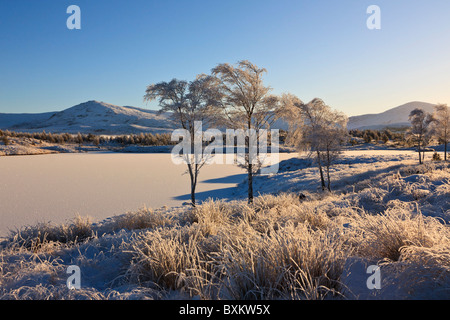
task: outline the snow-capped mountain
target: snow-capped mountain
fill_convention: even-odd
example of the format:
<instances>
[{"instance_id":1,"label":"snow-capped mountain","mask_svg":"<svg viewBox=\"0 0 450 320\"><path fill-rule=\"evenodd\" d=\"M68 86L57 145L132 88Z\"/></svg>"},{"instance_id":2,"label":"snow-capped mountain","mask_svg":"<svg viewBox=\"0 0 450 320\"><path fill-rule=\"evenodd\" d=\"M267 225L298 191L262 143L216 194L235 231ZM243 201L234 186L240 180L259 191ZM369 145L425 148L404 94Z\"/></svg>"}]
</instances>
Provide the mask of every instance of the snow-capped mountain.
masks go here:
<instances>
[{"instance_id":1,"label":"snow-capped mountain","mask_svg":"<svg viewBox=\"0 0 450 320\"><path fill-rule=\"evenodd\" d=\"M376 114L368 114L357 116L349 117L348 125L348 129L381 129L391 127L402 127L411 125L408 118L411 111L417 108L421 108L426 112L433 113L435 105L430 103L414 101L388 110L382 113Z\"/></svg>"},{"instance_id":2,"label":"snow-capped mountain","mask_svg":"<svg viewBox=\"0 0 450 320\"><path fill-rule=\"evenodd\" d=\"M168 132L172 130L174 126L170 120L168 114L160 114L156 111L126 106L118 106L102 102L94 101L88 101L62 111L31 115L9 114L0 114L0 128L18 131L40 131L44 130L48 132L58 133L62 132L75 133L79 132L83 133L106 134L125 134L145 132L157 133Z\"/></svg>"}]
</instances>

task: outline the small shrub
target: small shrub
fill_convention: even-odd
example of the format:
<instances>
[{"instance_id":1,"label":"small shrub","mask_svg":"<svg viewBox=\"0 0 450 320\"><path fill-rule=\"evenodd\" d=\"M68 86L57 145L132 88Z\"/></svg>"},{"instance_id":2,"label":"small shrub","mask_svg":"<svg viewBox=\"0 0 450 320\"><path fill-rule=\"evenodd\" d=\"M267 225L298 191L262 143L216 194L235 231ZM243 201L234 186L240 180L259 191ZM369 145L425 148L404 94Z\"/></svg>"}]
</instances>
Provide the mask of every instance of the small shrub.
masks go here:
<instances>
[{"instance_id":1,"label":"small shrub","mask_svg":"<svg viewBox=\"0 0 450 320\"><path fill-rule=\"evenodd\" d=\"M440 161L442 160L440 154L436 152L435 151L432 157L432 161Z\"/></svg>"},{"instance_id":2,"label":"small shrub","mask_svg":"<svg viewBox=\"0 0 450 320\"><path fill-rule=\"evenodd\" d=\"M4 135L3 136L2 135L0 139L6 147L7 146L10 144L10 140L9 140L8 136Z\"/></svg>"}]
</instances>

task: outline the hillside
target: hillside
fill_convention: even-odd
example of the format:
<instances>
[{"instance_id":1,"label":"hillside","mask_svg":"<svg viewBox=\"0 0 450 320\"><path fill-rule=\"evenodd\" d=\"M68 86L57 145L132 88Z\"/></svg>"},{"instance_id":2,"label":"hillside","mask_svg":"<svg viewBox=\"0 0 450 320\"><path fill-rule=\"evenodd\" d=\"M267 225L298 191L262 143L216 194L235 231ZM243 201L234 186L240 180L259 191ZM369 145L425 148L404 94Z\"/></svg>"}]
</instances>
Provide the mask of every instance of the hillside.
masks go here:
<instances>
[{"instance_id":1,"label":"hillside","mask_svg":"<svg viewBox=\"0 0 450 320\"><path fill-rule=\"evenodd\" d=\"M422 102L414 101L388 110L382 113L376 114L367 114L353 117L349 117L348 129L382 129L388 127L398 127L409 126L408 116L413 109L420 108L431 113L434 111L434 104Z\"/></svg>"},{"instance_id":2,"label":"hillside","mask_svg":"<svg viewBox=\"0 0 450 320\"><path fill-rule=\"evenodd\" d=\"M145 132L157 133L168 132L173 128L173 126L167 114L160 114L156 111L126 106L118 106L102 102L94 101L88 101L59 112L30 115L1 115L6 120L0 120L0 128L18 131L44 131L56 133L61 132L75 133L79 132L84 133L107 134L125 134Z\"/></svg>"},{"instance_id":3,"label":"hillside","mask_svg":"<svg viewBox=\"0 0 450 320\"><path fill-rule=\"evenodd\" d=\"M45 113L32 114L30 113L19 113L15 114L11 113L10 114L6 113L0 113L0 129L4 129L16 126L27 126L33 124L31 123L36 123L48 120L52 116L57 112L47 112Z\"/></svg>"}]
</instances>

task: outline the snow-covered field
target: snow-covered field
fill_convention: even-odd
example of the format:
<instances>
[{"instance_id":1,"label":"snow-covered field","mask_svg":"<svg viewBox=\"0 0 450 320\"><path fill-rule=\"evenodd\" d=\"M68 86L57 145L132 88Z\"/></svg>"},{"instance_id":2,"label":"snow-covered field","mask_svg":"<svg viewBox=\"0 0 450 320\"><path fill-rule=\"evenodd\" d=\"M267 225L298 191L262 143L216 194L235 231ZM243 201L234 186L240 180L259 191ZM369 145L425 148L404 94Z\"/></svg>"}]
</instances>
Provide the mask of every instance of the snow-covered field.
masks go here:
<instances>
[{"instance_id":1,"label":"snow-covered field","mask_svg":"<svg viewBox=\"0 0 450 320\"><path fill-rule=\"evenodd\" d=\"M319 180L317 169L307 158L298 159L296 154L282 154L279 174L255 178L254 191L262 193L251 207L244 200L208 201L194 209L188 206L136 210L143 196L148 207L158 207L163 204L176 205L187 199L188 177L180 177L184 169L172 166L168 154L65 154L18 158L0 158L0 164L12 173L1 173L14 191L2 199L16 204L16 209L41 204L58 207L59 217L66 219L74 215L62 212L81 208L92 205L92 211L107 209L99 217L89 212L97 222L81 217L62 224L41 224L22 229L0 244L0 298L9 299L257 299L450 299L450 172L448 163L427 161L425 165L417 165L416 153L409 151L358 150L346 152L332 171L332 193L318 192ZM204 167L198 191L200 198L223 196L238 199L246 192L243 171L236 166ZM72 264L81 269L81 289L71 291L66 287L67 269ZM371 265L379 266L381 278L379 289L369 289L367 268ZM35 189L43 189L40 200Z\"/></svg>"}]
</instances>

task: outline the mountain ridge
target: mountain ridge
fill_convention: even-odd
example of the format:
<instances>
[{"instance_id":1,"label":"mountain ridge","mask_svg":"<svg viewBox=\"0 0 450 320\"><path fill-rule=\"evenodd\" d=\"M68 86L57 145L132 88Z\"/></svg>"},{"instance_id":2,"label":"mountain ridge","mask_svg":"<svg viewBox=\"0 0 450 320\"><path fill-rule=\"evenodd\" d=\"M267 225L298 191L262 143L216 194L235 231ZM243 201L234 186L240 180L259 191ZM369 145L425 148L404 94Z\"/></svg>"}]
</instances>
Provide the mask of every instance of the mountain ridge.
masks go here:
<instances>
[{"instance_id":1,"label":"mountain ridge","mask_svg":"<svg viewBox=\"0 0 450 320\"><path fill-rule=\"evenodd\" d=\"M40 114L34 114L35 121L28 121L34 117L28 116L23 116L27 121L20 121L20 115L16 114L13 116L9 115L10 120L15 118L15 123L11 123L6 129L20 131L40 131L44 130L56 133L68 132L69 133L75 133L79 132L84 133L107 134L126 134L146 132L155 133L159 133L170 132L174 127L169 114L147 109L125 106L119 106L95 100L91 100L57 112ZM2 122L0 119L0 126Z\"/></svg>"},{"instance_id":2,"label":"mountain ridge","mask_svg":"<svg viewBox=\"0 0 450 320\"><path fill-rule=\"evenodd\" d=\"M16 114L0 113L0 129L31 132L42 131L57 133L89 133L111 135L148 133L167 133L177 128L176 124L171 120L170 113L163 113L153 110L129 106L119 106L95 100L91 100L60 111L31 114ZM417 101L413 101L377 114L366 114L349 117L348 129L379 129L409 126L408 115L414 108L422 108L427 112L433 112L435 104ZM288 130L287 122L279 119L272 128L281 129Z\"/></svg>"},{"instance_id":3,"label":"mountain ridge","mask_svg":"<svg viewBox=\"0 0 450 320\"><path fill-rule=\"evenodd\" d=\"M411 111L417 108L422 108L424 111L433 113L435 104L418 101L413 101L402 105L392 108L380 113L372 114L366 114L349 117L347 128L350 129L373 129L396 128L410 125L408 118Z\"/></svg>"}]
</instances>

